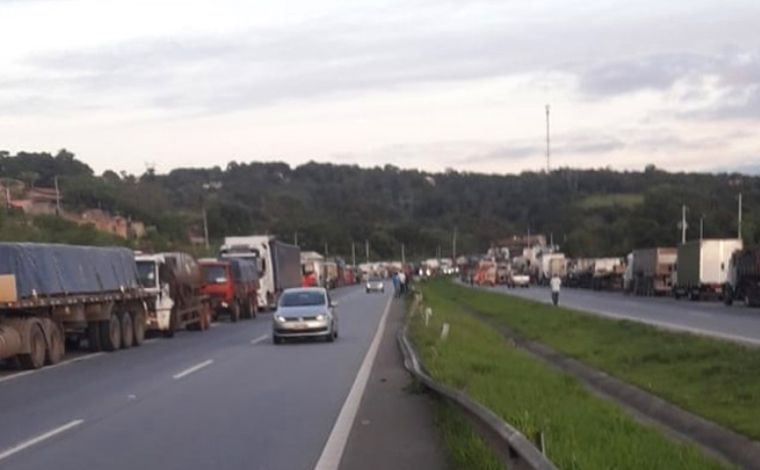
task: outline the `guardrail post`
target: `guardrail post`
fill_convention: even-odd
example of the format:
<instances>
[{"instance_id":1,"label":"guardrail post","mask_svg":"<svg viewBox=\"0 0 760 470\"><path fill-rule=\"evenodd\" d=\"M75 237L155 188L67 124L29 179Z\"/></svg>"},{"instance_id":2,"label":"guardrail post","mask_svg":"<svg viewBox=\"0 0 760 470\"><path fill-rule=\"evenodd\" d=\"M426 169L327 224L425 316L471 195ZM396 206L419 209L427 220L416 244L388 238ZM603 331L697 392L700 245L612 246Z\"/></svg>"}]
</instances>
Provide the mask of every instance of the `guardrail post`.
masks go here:
<instances>
[{"instance_id":1,"label":"guardrail post","mask_svg":"<svg viewBox=\"0 0 760 470\"><path fill-rule=\"evenodd\" d=\"M443 342L444 341L446 340L449 334L450 329L450 325L448 323L444 323L442 327L440 338Z\"/></svg>"},{"instance_id":2,"label":"guardrail post","mask_svg":"<svg viewBox=\"0 0 760 470\"><path fill-rule=\"evenodd\" d=\"M425 310L425 315L424 313L425 319L425 326L427 327L429 324L429 320L430 318L433 314L432 309L429 307L428 306Z\"/></svg>"}]
</instances>

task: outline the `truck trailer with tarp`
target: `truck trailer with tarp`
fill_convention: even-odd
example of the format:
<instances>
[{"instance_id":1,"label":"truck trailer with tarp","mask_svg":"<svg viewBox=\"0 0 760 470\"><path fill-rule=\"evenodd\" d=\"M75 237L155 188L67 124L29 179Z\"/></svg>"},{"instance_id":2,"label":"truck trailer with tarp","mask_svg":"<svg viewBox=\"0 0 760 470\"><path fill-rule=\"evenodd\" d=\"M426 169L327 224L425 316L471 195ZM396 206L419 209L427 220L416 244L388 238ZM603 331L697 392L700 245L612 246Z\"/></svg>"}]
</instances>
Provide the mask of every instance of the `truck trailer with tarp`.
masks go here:
<instances>
[{"instance_id":1,"label":"truck trailer with tarp","mask_svg":"<svg viewBox=\"0 0 760 470\"><path fill-rule=\"evenodd\" d=\"M145 337L146 303L150 297L140 285L133 252L124 248L113 248L30 243L0 243L0 360L13 360L23 369L34 369L61 361L65 353L66 345L77 345L84 340L91 351L111 351L141 345Z\"/></svg>"}]
</instances>

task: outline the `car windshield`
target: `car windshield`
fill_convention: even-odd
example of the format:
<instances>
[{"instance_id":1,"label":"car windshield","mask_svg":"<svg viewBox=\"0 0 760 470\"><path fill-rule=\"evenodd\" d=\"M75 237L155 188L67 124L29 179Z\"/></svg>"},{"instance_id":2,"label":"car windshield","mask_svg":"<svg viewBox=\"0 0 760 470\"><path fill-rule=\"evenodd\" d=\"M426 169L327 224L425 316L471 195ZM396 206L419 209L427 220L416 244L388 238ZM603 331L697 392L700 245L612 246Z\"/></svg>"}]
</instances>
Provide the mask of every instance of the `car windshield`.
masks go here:
<instances>
[{"instance_id":1,"label":"car windshield","mask_svg":"<svg viewBox=\"0 0 760 470\"><path fill-rule=\"evenodd\" d=\"M382 280L378 277L374 276L369 279L370 282L379 282Z\"/></svg>"},{"instance_id":2,"label":"car windshield","mask_svg":"<svg viewBox=\"0 0 760 470\"><path fill-rule=\"evenodd\" d=\"M221 284L227 282L227 271L225 267L221 265L208 265L204 267L205 279L206 283L211 284Z\"/></svg>"},{"instance_id":3,"label":"car windshield","mask_svg":"<svg viewBox=\"0 0 760 470\"><path fill-rule=\"evenodd\" d=\"M325 296L324 293L317 291L298 291L296 292L288 292L283 295L280 302L280 306L285 307L316 306L326 304Z\"/></svg>"},{"instance_id":4,"label":"car windshield","mask_svg":"<svg viewBox=\"0 0 760 470\"><path fill-rule=\"evenodd\" d=\"M155 265L155 261L139 261L136 263L137 267L138 275L140 284L145 288L154 288L157 286Z\"/></svg>"}]
</instances>

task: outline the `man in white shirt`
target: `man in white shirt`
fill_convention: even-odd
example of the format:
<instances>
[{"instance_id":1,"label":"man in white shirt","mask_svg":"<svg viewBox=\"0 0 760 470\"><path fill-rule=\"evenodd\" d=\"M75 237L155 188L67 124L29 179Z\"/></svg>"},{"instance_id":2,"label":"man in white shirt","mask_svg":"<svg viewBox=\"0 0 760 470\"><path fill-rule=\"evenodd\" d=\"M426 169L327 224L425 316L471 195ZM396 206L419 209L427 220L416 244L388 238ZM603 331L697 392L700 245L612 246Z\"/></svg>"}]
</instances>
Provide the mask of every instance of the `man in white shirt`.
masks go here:
<instances>
[{"instance_id":1,"label":"man in white shirt","mask_svg":"<svg viewBox=\"0 0 760 470\"><path fill-rule=\"evenodd\" d=\"M404 272L400 271L398 275L400 284L400 294L406 293L406 276Z\"/></svg>"},{"instance_id":2,"label":"man in white shirt","mask_svg":"<svg viewBox=\"0 0 760 470\"><path fill-rule=\"evenodd\" d=\"M550 283L552 301L555 306L558 305L559 296L561 285L561 279L556 275L551 278Z\"/></svg>"}]
</instances>

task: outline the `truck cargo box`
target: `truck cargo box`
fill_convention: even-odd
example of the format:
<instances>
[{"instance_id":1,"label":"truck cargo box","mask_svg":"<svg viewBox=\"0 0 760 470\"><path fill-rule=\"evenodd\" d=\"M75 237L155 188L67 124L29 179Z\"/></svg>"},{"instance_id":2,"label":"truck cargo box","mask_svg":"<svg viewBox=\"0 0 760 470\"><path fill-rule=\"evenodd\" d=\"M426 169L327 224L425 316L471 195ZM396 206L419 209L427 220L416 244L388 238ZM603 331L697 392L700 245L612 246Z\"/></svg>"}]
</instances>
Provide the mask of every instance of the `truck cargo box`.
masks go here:
<instances>
[{"instance_id":1,"label":"truck cargo box","mask_svg":"<svg viewBox=\"0 0 760 470\"><path fill-rule=\"evenodd\" d=\"M678 258L676 272L677 286L723 285L727 279L729 262L733 253L743 247L743 240L733 239L717 239L713 240L695 240L678 246Z\"/></svg>"},{"instance_id":2,"label":"truck cargo box","mask_svg":"<svg viewBox=\"0 0 760 470\"><path fill-rule=\"evenodd\" d=\"M51 244L17 243L0 243L0 275L14 276L16 298L20 300L25 298L89 294L127 290L136 290L140 288L133 252L124 248L113 248L91 247Z\"/></svg>"},{"instance_id":3,"label":"truck cargo box","mask_svg":"<svg viewBox=\"0 0 760 470\"><path fill-rule=\"evenodd\" d=\"M673 247L660 247L658 248L641 249L633 251L633 274L637 276L642 276L646 277L655 276L663 276L670 275L676 263L678 249Z\"/></svg>"}]
</instances>

